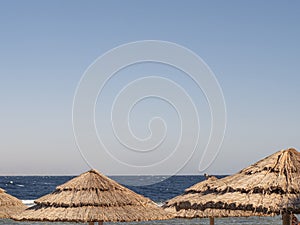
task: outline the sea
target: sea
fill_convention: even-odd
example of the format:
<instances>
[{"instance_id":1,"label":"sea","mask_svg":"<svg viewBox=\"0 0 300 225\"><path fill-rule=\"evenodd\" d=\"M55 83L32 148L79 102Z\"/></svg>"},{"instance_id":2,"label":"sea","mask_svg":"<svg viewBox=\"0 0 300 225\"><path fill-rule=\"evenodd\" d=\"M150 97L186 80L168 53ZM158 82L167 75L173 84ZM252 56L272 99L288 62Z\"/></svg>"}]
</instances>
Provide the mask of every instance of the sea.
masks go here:
<instances>
[{"instance_id":1,"label":"sea","mask_svg":"<svg viewBox=\"0 0 300 225\"><path fill-rule=\"evenodd\" d=\"M168 178L164 176L112 176L111 178L126 186L132 190L151 199L159 205L162 205L165 201L183 193L185 189L193 185L194 184L204 180L204 176L173 176ZM46 194L53 192L57 186L64 183L72 178L72 176L0 176L0 188L5 189L10 194L22 200L24 204L31 206L34 204L34 200ZM219 224L236 225L240 224L251 225L278 225L282 224L281 217L278 216L274 217L258 217L236 218L215 218L215 225ZM137 222L127 223L104 223L108 225L110 224L131 225L200 225L209 224L209 220L201 218L202 219L197 218L193 219L176 219L160 221ZM39 225L66 225L77 224L79 223L27 222L18 222L6 219L0 219L0 225L26 225L30 224ZM152 183L151 185L143 186L139 186L125 185L130 183L142 185L144 181L148 181L145 183Z\"/></svg>"}]
</instances>

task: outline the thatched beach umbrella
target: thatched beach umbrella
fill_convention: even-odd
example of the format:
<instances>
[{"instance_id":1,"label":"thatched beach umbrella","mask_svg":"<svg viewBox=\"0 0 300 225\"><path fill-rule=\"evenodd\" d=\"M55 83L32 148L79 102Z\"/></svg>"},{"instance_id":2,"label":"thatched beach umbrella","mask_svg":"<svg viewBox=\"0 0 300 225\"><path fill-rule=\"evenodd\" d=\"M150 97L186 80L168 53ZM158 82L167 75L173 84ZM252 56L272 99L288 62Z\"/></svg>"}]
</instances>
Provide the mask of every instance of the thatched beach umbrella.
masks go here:
<instances>
[{"instance_id":1,"label":"thatched beach umbrella","mask_svg":"<svg viewBox=\"0 0 300 225\"><path fill-rule=\"evenodd\" d=\"M14 218L15 220L36 221L46 221L77 222L89 222L89 224L108 222L120 222L143 221L169 219L171 216L149 199L142 196L126 188L95 170L91 170L57 187L53 193L43 196L35 201L36 205L29 208L19 215Z\"/></svg>"},{"instance_id":2,"label":"thatched beach umbrella","mask_svg":"<svg viewBox=\"0 0 300 225\"><path fill-rule=\"evenodd\" d=\"M25 210L26 208L26 207L22 202L22 201L6 193L5 192L4 190L0 188L0 218L11 218L12 215L16 213L20 213L20 212Z\"/></svg>"},{"instance_id":3,"label":"thatched beach umbrella","mask_svg":"<svg viewBox=\"0 0 300 225\"><path fill-rule=\"evenodd\" d=\"M186 190L184 194L166 202L164 207L167 211L176 213L177 217L193 218L196 217L215 217L238 216L266 216L283 215L283 224L290 224L290 218L292 213L300 213L300 153L296 150L291 148L286 150L282 150L272 155L267 157L235 174L221 179L211 179L197 184Z\"/></svg>"}]
</instances>

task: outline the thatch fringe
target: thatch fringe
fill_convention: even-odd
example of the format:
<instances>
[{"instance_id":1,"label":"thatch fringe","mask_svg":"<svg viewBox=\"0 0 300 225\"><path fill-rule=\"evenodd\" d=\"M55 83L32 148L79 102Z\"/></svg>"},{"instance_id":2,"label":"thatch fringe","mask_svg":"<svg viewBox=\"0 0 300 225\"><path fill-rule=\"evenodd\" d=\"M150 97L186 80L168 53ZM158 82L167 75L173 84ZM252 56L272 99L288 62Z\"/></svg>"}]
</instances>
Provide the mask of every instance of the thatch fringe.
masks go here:
<instances>
[{"instance_id":1,"label":"thatch fringe","mask_svg":"<svg viewBox=\"0 0 300 225\"><path fill-rule=\"evenodd\" d=\"M20 215L13 218L16 220L39 221L59 221L82 222L95 222L99 221L106 222L123 222L157 220L168 219L174 216L166 212L149 199L142 196L126 188L95 170L91 170L57 187L53 193L43 196L35 201L36 205L28 209Z\"/></svg>"},{"instance_id":2,"label":"thatch fringe","mask_svg":"<svg viewBox=\"0 0 300 225\"><path fill-rule=\"evenodd\" d=\"M284 212L300 213L300 153L296 150L291 148L286 150L282 150L272 155L265 158L233 175L221 179L211 178L205 181L199 183L185 190L185 193L170 200L163 206L167 211L176 212L177 217L207 217L211 216L218 217L223 217L227 212L229 216L270 215L281 214ZM209 208L214 211L214 215L205 214Z\"/></svg>"},{"instance_id":3,"label":"thatch fringe","mask_svg":"<svg viewBox=\"0 0 300 225\"><path fill-rule=\"evenodd\" d=\"M26 207L22 202L22 201L6 193L5 192L4 190L0 188L0 218L11 218L12 215L23 211L27 208Z\"/></svg>"}]
</instances>

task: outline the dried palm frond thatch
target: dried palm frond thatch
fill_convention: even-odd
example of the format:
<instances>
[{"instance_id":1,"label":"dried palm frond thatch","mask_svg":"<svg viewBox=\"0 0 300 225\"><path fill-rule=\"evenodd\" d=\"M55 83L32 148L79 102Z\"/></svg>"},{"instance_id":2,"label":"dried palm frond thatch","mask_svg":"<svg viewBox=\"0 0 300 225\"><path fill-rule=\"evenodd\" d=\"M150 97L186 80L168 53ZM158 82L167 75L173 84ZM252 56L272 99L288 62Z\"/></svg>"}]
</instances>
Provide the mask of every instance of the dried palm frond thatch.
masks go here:
<instances>
[{"instance_id":1,"label":"dried palm frond thatch","mask_svg":"<svg viewBox=\"0 0 300 225\"><path fill-rule=\"evenodd\" d=\"M16 213L20 213L20 212L25 210L26 208L26 207L22 202L22 201L6 193L5 192L4 190L0 188L0 218L11 218L12 215Z\"/></svg>"},{"instance_id":2,"label":"dried palm frond thatch","mask_svg":"<svg viewBox=\"0 0 300 225\"><path fill-rule=\"evenodd\" d=\"M142 196L128 189L109 178L101 174L95 170L91 170L57 187L53 193L43 196L35 201L36 205L27 209L21 214L15 217L14 220L39 221L86 222L118 222L141 221L156 220L169 219L171 216L149 199Z\"/></svg>"},{"instance_id":3,"label":"dried palm frond thatch","mask_svg":"<svg viewBox=\"0 0 300 225\"><path fill-rule=\"evenodd\" d=\"M300 153L296 150L291 148L286 150L282 150L275 153L242 170L238 173L221 179L211 178L205 181L199 183L185 190L183 194L170 200L163 206L167 211L175 213L177 217L183 217L187 218L202 217L251 216L270 216L288 213L300 213Z\"/></svg>"}]
</instances>

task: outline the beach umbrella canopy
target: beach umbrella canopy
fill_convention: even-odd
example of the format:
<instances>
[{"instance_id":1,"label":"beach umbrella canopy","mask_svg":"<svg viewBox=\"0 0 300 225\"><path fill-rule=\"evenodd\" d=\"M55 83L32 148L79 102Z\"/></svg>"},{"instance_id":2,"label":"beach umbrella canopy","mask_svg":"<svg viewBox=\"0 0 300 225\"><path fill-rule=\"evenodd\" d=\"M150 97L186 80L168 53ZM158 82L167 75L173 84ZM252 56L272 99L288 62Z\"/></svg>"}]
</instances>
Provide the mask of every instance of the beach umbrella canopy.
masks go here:
<instances>
[{"instance_id":1,"label":"beach umbrella canopy","mask_svg":"<svg viewBox=\"0 0 300 225\"><path fill-rule=\"evenodd\" d=\"M185 190L185 193L170 200L163 206L167 211L175 213L177 217L193 218L196 217L215 217L238 216L270 216L282 214L283 215L295 213L300 213L300 153L296 150L292 148L286 150L282 150L275 153L242 170L238 173L221 179L210 179L199 183Z\"/></svg>"},{"instance_id":2,"label":"beach umbrella canopy","mask_svg":"<svg viewBox=\"0 0 300 225\"><path fill-rule=\"evenodd\" d=\"M171 216L149 199L138 194L121 185L109 178L101 174L95 170L91 170L57 187L55 191L36 200L35 205L29 208L19 215L14 217L15 220L38 221L85 222L90 222L91 225L94 222L99 222L100 225L103 222L120 222L143 221L169 219Z\"/></svg>"},{"instance_id":3,"label":"beach umbrella canopy","mask_svg":"<svg viewBox=\"0 0 300 225\"><path fill-rule=\"evenodd\" d=\"M11 218L12 215L16 213L20 213L22 211L26 209L26 207L22 202L22 201L8 194L2 189L0 187L0 218Z\"/></svg>"}]
</instances>

